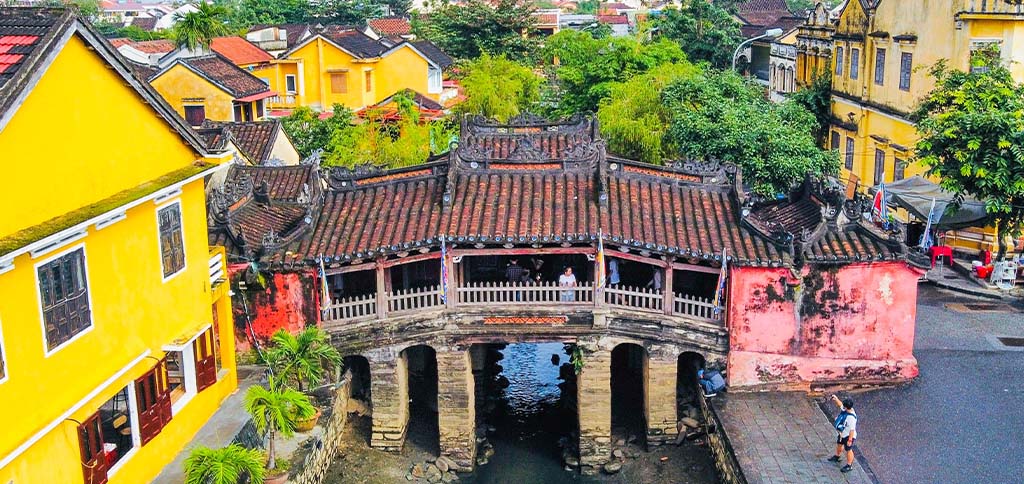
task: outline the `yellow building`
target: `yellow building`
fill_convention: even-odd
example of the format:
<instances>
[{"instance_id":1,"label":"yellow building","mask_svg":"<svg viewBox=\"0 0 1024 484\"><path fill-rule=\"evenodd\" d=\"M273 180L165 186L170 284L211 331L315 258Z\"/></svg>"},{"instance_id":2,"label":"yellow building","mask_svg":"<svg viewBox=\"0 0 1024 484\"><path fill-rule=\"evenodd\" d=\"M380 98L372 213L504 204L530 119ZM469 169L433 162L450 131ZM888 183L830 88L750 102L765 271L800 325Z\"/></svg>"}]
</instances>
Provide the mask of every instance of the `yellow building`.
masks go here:
<instances>
[{"instance_id":1,"label":"yellow building","mask_svg":"<svg viewBox=\"0 0 1024 484\"><path fill-rule=\"evenodd\" d=\"M798 88L808 87L818 75L827 75L832 67L831 57L834 45L833 43L834 27L830 13L823 3L819 2L809 14L806 22L798 27L796 38L797 51L796 60L796 83Z\"/></svg>"},{"instance_id":2,"label":"yellow building","mask_svg":"<svg viewBox=\"0 0 1024 484\"><path fill-rule=\"evenodd\" d=\"M223 158L208 152L202 141L152 88L132 75L130 66L99 33L68 9L0 8L0 47L8 54L0 57L0 151L7 160L0 203L5 209L0 217L0 414L4 415L0 443L0 483L148 483L187 443L237 385L228 285L222 282L223 249L207 246L204 178L220 170Z\"/></svg>"},{"instance_id":3,"label":"yellow building","mask_svg":"<svg viewBox=\"0 0 1024 484\"><path fill-rule=\"evenodd\" d=\"M918 134L909 116L923 97L934 87L934 80L928 76L928 67L945 58L951 67L967 71L972 52L988 46L997 45L1019 81L1024 78L1024 48L1014 41L1024 36L1024 9L1003 1L980 2L969 0L956 0L941 6L926 0L850 0L840 14L834 35L832 108L834 119L830 134L830 147L839 151L844 164L844 174L856 176L862 185L874 185L924 173L925 167L911 161ZM960 244L966 248L979 248L995 240L979 233L975 243Z\"/></svg>"},{"instance_id":4,"label":"yellow building","mask_svg":"<svg viewBox=\"0 0 1024 484\"><path fill-rule=\"evenodd\" d=\"M239 67L219 54L213 53L199 56L183 56L167 60L167 64L149 78L149 82L178 113L192 126L200 126L204 120L244 122L264 119L266 109L265 102L276 95L269 85L246 70ZM161 59L162 66L166 60Z\"/></svg>"},{"instance_id":5,"label":"yellow building","mask_svg":"<svg viewBox=\"0 0 1024 484\"><path fill-rule=\"evenodd\" d=\"M391 43L373 39L357 29L338 26L327 26L313 32L280 55L274 63L279 65L278 78L270 80L269 85L282 87L280 102L273 107L282 108L307 106L317 110L330 110L333 104L338 103L355 110L372 105L402 90L411 89L439 102L442 91L442 71L453 63L452 59L431 43L424 41Z\"/></svg>"}]
</instances>

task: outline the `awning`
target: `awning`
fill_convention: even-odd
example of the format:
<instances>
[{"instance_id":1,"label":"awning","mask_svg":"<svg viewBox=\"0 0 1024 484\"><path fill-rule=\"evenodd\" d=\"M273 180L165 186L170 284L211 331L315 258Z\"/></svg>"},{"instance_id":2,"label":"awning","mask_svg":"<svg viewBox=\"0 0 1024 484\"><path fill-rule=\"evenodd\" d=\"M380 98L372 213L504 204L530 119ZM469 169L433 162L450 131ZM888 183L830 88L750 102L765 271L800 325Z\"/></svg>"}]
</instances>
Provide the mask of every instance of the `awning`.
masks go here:
<instances>
[{"instance_id":1,"label":"awning","mask_svg":"<svg viewBox=\"0 0 1024 484\"><path fill-rule=\"evenodd\" d=\"M885 185L885 190L888 198L887 203L903 208L922 221L927 220L932 201L935 200L935 213L942 214L940 219L932 224L934 228L941 230L955 229L974 226L983 227L987 218L984 203L969 197L964 198L961 208L950 213L946 213L946 208L953 202L954 194L944 189L940 186L920 176L914 176ZM873 187L872 192L877 189Z\"/></svg>"},{"instance_id":2,"label":"awning","mask_svg":"<svg viewBox=\"0 0 1024 484\"><path fill-rule=\"evenodd\" d=\"M265 91L260 93L255 94L241 98L235 99L236 102L250 102L268 98L278 95L273 91Z\"/></svg>"}]
</instances>

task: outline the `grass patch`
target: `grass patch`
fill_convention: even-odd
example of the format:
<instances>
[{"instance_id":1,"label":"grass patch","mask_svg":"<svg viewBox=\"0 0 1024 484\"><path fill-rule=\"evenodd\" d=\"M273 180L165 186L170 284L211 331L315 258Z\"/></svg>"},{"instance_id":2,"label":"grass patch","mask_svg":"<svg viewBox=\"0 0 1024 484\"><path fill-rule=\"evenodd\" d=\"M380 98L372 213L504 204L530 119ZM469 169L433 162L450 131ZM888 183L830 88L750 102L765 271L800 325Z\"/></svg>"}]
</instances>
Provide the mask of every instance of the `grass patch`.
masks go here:
<instances>
[{"instance_id":1,"label":"grass patch","mask_svg":"<svg viewBox=\"0 0 1024 484\"><path fill-rule=\"evenodd\" d=\"M105 199L64 214L36 225L0 238L0 256L4 255L53 234L71 227L137 199L151 194L161 189L191 177L214 166L212 163L197 162L184 168L169 173L129 189L120 192Z\"/></svg>"}]
</instances>

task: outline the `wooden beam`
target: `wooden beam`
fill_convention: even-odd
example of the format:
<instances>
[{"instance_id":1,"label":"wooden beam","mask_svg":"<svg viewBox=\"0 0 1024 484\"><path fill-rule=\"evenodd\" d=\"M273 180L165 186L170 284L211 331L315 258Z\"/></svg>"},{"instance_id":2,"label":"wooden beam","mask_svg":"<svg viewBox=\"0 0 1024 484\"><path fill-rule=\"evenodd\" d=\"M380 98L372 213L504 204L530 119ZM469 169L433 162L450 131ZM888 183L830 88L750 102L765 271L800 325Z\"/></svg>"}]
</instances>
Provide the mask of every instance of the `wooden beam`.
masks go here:
<instances>
[{"instance_id":1,"label":"wooden beam","mask_svg":"<svg viewBox=\"0 0 1024 484\"><path fill-rule=\"evenodd\" d=\"M353 272L374 270L377 264L373 262L365 263L326 269L326 275L333 275Z\"/></svg>"},{"instance_id":2,"label":"wooden beam","mask_svg":"<svg viewBox=\"0 0 1024 484\"><path fill-rule=\"evenodd\" d=\"M674 262L672 264L672 268L678 270L691 271L695 272L699 272L711 274L716 274L716 275L720 273L720 268L715 268L704 266L682 263Z\"/></svg>"},{"instance_id":3,"label":"wooden beam","mask_svg":"<svg viewBox=\"0 0 1024 484\"><path fill-rule=\"evenodd\" d=\"M597 250L593 247L544 247L540 248L514 248L510 249L502 248L478 249L454 249L450 251L453 256L483 256L490 255L513 256L544 255L567 254L595 254Z\"/></svg>"},{"instance_id":4,"label":"wooden beam","mask_svg":"<svg viewBox=\"0 0 1024 484\"><path fill-rule=\"evenodd\" d=\"M615 250L606 249L606 256L616 257L621 259L633 261L664 268L669 266L670 262L663 260L626 253Z\"/></svg>"},{"instance_id":5,"label":"wooden beam","mask_svg":"<svg viewBox=\"0 0 1024 484\"><path fill-rule=\"evenodd\" d=\"M404 258L392 259L384 261L384 267L392 267L400 265L435 259L440 259L441 255L440 252L431 252L431 253L411 255Z\"/></svg>"}]
</instances>

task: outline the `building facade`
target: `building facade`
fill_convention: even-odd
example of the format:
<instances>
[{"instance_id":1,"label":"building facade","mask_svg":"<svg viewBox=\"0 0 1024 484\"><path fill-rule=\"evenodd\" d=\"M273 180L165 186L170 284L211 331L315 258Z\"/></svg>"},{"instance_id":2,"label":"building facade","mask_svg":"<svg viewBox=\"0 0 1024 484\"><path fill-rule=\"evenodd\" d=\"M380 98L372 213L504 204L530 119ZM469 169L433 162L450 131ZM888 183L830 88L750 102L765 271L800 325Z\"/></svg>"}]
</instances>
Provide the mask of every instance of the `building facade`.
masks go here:
<instances>
[{"instance_id":1,"label":"building facade","mask_svg":"<svg viewBox=\"0 0 1024 484\"><path fill-rule=\"evenodd\" d=\"M808 15L806 22L799 26L796 39L797 50L796 61L797 88L809 87L817 76L826 75L831 75L834 27L831 12L820 1Z\"/></svg>"},{"instance_id":2,"label":"building facade","mask_svg":"<svg viewBox=\"0 0 1024 484\"><path fill-rule=\"evenodd\" d=\"M177 454L236 387L233 335L227 284L223 283L224 250L206 245L204 178L220 170L221 155L209 152L202 141L152 88L135 77L125 59L73 10L36 8L0 8L0 47L11 47L0 63L0 151L20 162L9 164L0 202L9 208L0 219L0 406L6 416L0 438L0 478L1 482L130 483L149 482ZM31 161L45 155L47 172Z\"/></svg>"}]
</instances>

